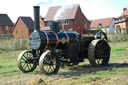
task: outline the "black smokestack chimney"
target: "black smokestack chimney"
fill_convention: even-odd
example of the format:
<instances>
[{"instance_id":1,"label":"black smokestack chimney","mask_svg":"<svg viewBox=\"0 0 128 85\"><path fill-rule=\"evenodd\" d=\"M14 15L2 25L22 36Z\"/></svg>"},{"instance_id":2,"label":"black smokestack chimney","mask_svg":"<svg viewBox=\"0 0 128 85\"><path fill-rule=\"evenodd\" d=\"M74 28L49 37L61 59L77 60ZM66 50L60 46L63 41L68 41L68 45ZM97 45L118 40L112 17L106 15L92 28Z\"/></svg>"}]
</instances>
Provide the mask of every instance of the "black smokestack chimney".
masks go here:
<instances>
[{"instance_id":1,"label":"black smokestack chimney","mask_svg":"<svg viewBox=\"0 0 128 85\"><path fill-rule=\"evenodd\" d=\"M38 6L34 6L34 29L37 29L35 30L40 31L40 7Z\"/></svg>"}]
</instances>

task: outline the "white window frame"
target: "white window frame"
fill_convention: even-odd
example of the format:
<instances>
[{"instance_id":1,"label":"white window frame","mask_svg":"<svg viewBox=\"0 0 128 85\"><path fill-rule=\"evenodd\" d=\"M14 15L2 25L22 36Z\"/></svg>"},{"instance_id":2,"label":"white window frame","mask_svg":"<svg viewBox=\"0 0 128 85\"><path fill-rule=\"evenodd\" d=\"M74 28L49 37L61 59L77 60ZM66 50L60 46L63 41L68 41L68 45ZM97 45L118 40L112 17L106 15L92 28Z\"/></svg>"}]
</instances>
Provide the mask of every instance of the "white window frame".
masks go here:
<instances>
[{"instance_id":1,"label":"white window frame","mask_svg":"<svg viewBox=\"0 0 128 85\"><path fill-rule=\"evenodd\" d=\"M63 20L62 23L64 25L68 25L69 24L69 20Z\"/></svg>"}]
</instances>

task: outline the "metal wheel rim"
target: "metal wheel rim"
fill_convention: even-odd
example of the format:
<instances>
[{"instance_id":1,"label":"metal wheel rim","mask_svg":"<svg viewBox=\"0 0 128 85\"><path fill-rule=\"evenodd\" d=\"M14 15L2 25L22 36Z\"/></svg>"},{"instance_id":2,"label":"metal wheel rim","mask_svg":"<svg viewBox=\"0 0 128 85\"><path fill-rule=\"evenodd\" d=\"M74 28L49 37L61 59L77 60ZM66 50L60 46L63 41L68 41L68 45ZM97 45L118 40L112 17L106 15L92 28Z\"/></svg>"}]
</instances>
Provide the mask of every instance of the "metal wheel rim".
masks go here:
<instances>
[{"instance_id":1,"label":"metal wheel rim","mask_svg":"<svg viewBox=\"0 0 128 85\"><path fill-rule=\"evenodd\" d=\"M106 41L104 40L96 39L98 40L94 40L90 43L88 53L88 58L91 65L94 66L107 65L109 60L110 54L110 48Z\"/></svg>"},{"instance_id":2,"label":"metal wheel rim","mask_svg":"<svg viewBox=\"0 0 128 85\"><path fill-rule=\"evenodd\" d=\"M109 52L109 48L110 47L106 46L106 42L103 42L102 40L98 42L95 49L95 57L99 57L97 58L96 59L96 64L99 65L103 65L103 64L105 60L109 55L108 56ZM97 53L98 53L98 54L97 55Z\"/></svg>"},{"instance_id":3,"label":"metal wheel rim","mask_svg":"<svg viewBox=\"0 0 128 85\"><path fill-rule=\"evenodd\" d=\"M48 53L44 59L43 63L43 67L47 74L48 73L49 74L54 72L55 69L57 65L56 58L52 56L49 55L52 53ZM51 63L53 64L50 64Z\"/></svg>"},{"instance_id":4,"label":"metal wheel rim","mask_svg":"<svg viewBox=\"0 0 128 85\"><path fill-rule=\"evenodd\" d=\"M18 58L18 66L21 71L24 72L24 73L33 71L36 67L37 65L33 63L30 63L28 60L28 58L33 58L32 52L30 51L25 51L21 53Z\"/></svg>"},{"instance_id":5,"label":"metal wheel rim","mask_svg":"<svg viewBox=\"0 0 128 85\"><path fill-rule=\"evenodd\" d=\"M39 65L40 69L42 73L49 75L50 74L54 74L52 73L56 74L58 71L60 67L60 62L58 57L53 53L48 51L48 52L43 53L41 57L40 56Z\"/></svg>"}]
</instances>

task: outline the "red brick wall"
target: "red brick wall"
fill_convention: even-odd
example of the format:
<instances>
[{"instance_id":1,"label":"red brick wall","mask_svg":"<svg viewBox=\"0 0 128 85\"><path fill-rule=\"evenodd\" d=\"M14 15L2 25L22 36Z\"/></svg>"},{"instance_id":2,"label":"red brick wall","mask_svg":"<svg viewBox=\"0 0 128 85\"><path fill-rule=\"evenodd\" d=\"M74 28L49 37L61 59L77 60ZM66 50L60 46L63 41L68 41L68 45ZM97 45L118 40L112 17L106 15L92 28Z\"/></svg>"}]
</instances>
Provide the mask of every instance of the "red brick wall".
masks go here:
<instances>
[{"instance_id":1,"label":"red brick wall","mask_svg":"<svg viewBox=\"0 0 128 85\"><path fill-rule=\"evenodd\" d=\"M13 31L13 33L12 33L14 38L24 38L22 37L27 38L28 38L30 33L29 32L27 27L26 27L21 19L19 19Z\"/></svg>"},{"instance_id":2,"label":"red brick wall","mask_svg":"<svg viewBox=\"0 0 128 85\"><path fill-rule=\"evenodd\" d=\"M116 30L118 30L119 31L119 28L121 29L124 28L125 29L126 34L128 34L128 21L125 22L121 22L121 23L115 24L115 28L116 28ZM118 32L119 34L120 32ZM118 27L120 27L118 28ZM121 31L121 30L120 31Z\"/></svg>"},{"instance_id":3,"label":"red brick wall","mask_svg":"<svg viewBox=\"0 0 128 85\"><path fill-rule=\"evenodd\" d=\"M64 29L62 28L66 29L64 30L73 29L73 21L75 20L71 20L71 19L67 21L70 23L61 25L61 29Z\"/></svg>"},{"instance_id":4,"label":"red brick wall","mask_svg":"<svg viewBox=\"0 0 128 85\"><path fill-rule=\"evenodd\" d=\"M82 13L80 8L78 8L77 12L74 23L74 29L75 27L74 31L77 27L79 27L83 29L85 28L85 24L86 24L86 28L90 28L90 25L88 21L84 15Z\"/></svg>"}]
</instances>

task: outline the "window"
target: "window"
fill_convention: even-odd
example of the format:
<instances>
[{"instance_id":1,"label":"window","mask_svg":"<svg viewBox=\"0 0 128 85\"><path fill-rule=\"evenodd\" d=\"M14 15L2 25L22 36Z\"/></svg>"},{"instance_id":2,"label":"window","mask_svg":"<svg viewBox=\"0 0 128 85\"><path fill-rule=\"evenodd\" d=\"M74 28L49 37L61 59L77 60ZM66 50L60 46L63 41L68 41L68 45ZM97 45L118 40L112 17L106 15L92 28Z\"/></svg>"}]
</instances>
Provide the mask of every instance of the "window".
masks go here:
<instances>
[{"instance_id":1,"label":"window","mask_svg":"<svg viewBox=\"0 0 128 85\"><path fill-rule=\"evenodd\" d=\"M8 31L8 26L7 27L6 25L5 30Z\"/></svg>"},{"instance_id":2,"label":"window","mask_svg":"<svg viewBox=\"0 0 128 85\"><path fill-rule=\"evenodd\" d=\"M64 20L61 22L65 25L68 25L69 23L69 21L68 20Z\"/></svg>"},{"instance_id":3,"label":"window","mask_svg":"<svg viewBox=\"0 0 128 85\"><path fill-rule=\"evenodd\" d=\"M48 26L51 26L52 22L50 20L48 23Z\"/></svg>"},{"instance_id":4,"label":"window","mask_svg":"<svg viewBox=\"0 0 128 85\"><path fill-rule=\"evenodd\" d=\"M100 22L98 26L101 27L102 27L102 24Z\"/></svg>"}]
</instances>

